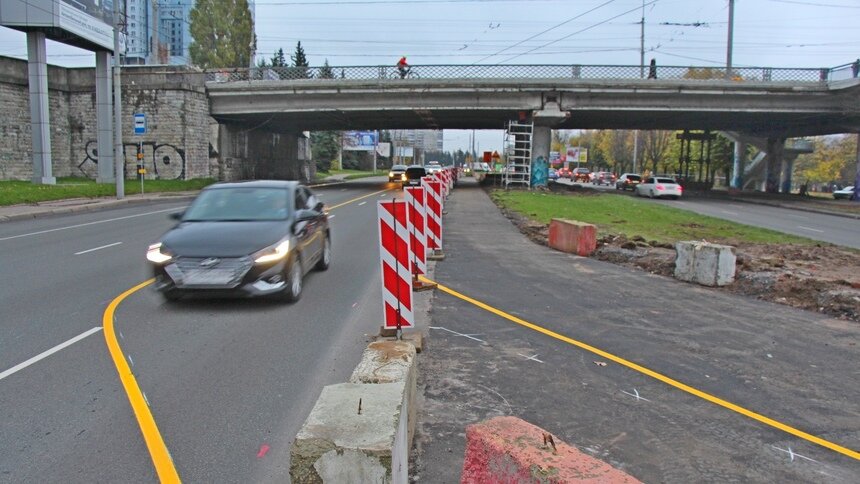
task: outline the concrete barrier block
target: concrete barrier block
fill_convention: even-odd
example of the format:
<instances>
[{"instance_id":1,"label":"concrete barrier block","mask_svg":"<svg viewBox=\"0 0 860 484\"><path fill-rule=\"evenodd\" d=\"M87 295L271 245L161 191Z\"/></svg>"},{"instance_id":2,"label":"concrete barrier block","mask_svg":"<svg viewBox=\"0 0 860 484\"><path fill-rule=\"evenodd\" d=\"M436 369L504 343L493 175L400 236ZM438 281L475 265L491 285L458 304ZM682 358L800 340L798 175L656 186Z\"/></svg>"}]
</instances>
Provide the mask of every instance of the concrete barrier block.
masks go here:
<instances>
[{"instance_id":1,"label":"concrete barrier block","mask_svg":"<svg viewBox=\"0 0 860 484\"><path fill-rule=\"evenodd\" d=\"M408 474L407 417L401 410L405 395L405 382L370 384L348 383L326 386L297 436L291 449L290 477L292 483L407 483Z\"/></svg>"},{"instance_id":2,"label":"concrete barrier block","mask_svg":"<svg viewBox=\"0 0 860 484\"><path fill-rule=\"evenodd\" d=\"M681 241L676 243L675 275L677 279L709 286L723 286L733 282L735 276L736 256L734 247L695 241Z\"/></svg>"},{"instance_id":3,"label":"concrete barrier block","mask_svg":"<svg viewBox=\"0 0 860 484\"><path fill-rule=\"evenodd\" d=\"M402 382L406 385L405 398L403 402L404 412L407 416L407 447L411 449L417 418L416 397L417 389L416 348L412 343L405 341L379 341L370 343L363 353L361 360L354 370L349 382L353 383L376 384L383 383Z\"/></svg>"},{"instance_id":4,"label":"concrete barrier block","mask_svg":"<svg viewBox=\"0 0 860 484\"><path fill-rule=\"evenodd\" d=\"M640 482L631 476L554 438L554 446L544 443L544 437L547 433L540 428L514 417L497 417L466 428L466 452L461 480L463 484L498 482L511 483L530 483L553 484L582 482L605 483L635 483Z\"/></svg>"},{"instance_id":5,"label":"concrete barrier block","mask_svg":"<svg viewBox=\"0 0 860 484\"><path fill-rule=\"evenodd\" d=\"M564 252L573 253L582 256L588 256L596 250L597 244L597 233L596 226L577 221L555 218L551 220L549 230L548 243L550 247Z\"/></svg>"}]
</instances>

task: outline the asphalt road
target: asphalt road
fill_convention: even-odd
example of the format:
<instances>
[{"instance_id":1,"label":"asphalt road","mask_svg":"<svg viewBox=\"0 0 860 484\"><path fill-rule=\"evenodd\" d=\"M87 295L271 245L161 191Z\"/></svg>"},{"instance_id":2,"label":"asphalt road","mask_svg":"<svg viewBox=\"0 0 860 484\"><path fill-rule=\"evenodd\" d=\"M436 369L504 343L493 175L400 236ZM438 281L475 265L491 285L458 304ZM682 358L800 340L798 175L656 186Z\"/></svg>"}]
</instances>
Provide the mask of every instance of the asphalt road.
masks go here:
<instances>
[{"instance_id":1,"label":"asphalt road","mask_svg":"<svg viewBox=\"0 0 860 484\"><path fill-rule=\"evenodd\" d=\"M329 271L307 275L302 299L292 306L264 300L200 300L166 304L150 287L134 293L119 306L114 319L119 342L146 398L181 478L188 482L258 482L285 481L288 470L290 444L324 385L347 380L363 349L366 334L376 334L381 318L375 200L400 194L390 190L332 209L333 262ZM0 482L153 482L157 475L100 330L104 309L117 295L150 277L144 261L145 247L172 225L166 214L181 209L184 203L168 202L106 211L0 224L0 268L5 282L0 288L0 449ZM373 181L317 189L326 203L331 207L388 187ZM31 359L77 337L68 345L35 362ZM15 368L29 360L30 366Z\"/></svg>"},{"instance_id":2,"label":"asphalt road","mask_svg":"<svg viewBox=\"0 0 860 484\"><path fill-rule=\"evenodd\" d=\"M757 227L770 229L789 234L853 248L860 248L860 222L856 219L824 214L814 213L771 206L702 197L689 196L678 200L650 200L646 198L641 199L679 208L697 213ZM595 186L587 183L586 187L615 192L612 186ZM560 183L570 184L568 180L564 180Z\"/></svg>"}]
</instances>

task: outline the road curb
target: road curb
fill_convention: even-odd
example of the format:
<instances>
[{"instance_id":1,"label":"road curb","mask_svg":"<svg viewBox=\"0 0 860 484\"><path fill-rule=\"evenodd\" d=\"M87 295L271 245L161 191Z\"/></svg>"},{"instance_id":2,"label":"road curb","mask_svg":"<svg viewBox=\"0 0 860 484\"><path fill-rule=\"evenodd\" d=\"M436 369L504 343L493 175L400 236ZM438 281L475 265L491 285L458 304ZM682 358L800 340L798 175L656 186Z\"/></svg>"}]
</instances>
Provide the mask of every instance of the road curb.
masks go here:
<instances>
[{"instance_id":1,"label":"road curb","mask_svg":"<svg viewBox=\"0 0 860 484\"><path fill-rule=\"evenodd\" d=\"M64 207L43 207L35 206L30 210L24 211L20 213L0 215L0 223L11 221L42 218L58 215L73 213L90 212L95 212L127 205L156 202L154 201L185 201L192 200L197 193L185 195L149 197L139 198L129 198L117 200L100 200ZM4 207L0 207L1 212Z\"/></svg>"},{"instance_id":2,"label":"road curb","mask_svg":"<svg viewBox=\"0 0 860 484\"><path fill-rule=\"evenodd\" d=\"M860 214L853 214L842 212L824 210L806 207L782 204L780 203L772 203L764 201L753 200L742 198L729 197L727 200L736 202L753 204L758 205L775 207L824 215L829 215L852 219L860 219Z\"/></svg>"}]
</instances>

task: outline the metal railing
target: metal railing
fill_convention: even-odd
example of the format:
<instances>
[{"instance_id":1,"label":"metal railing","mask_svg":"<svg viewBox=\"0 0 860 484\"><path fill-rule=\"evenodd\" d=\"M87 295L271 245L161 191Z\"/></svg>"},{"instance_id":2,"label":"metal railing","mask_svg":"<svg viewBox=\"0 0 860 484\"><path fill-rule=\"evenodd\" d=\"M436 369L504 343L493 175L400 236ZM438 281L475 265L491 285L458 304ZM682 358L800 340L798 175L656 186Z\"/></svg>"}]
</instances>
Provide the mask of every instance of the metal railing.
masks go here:
<instances>
[{"instance_id":1,"label":"metal railing","mask_svg":"<svg viewBox=\"0 0 860 484\"><path fill-rule=\"evenodd\" d=\"M586 81L621 80L640 80L647 79L712 82L727 82L725 70L720 68L688 66L657 66L653 71L647 67L615 65L414 65L404 73L393 66L298 67L267 67L206 70L206 81L214 83L254 81L355 80L369 81L432 80L582 80ZM796 84L814 84L857 77L857 62L831 68L732 67L730 81Z\"/></svg>"}]
</instances>

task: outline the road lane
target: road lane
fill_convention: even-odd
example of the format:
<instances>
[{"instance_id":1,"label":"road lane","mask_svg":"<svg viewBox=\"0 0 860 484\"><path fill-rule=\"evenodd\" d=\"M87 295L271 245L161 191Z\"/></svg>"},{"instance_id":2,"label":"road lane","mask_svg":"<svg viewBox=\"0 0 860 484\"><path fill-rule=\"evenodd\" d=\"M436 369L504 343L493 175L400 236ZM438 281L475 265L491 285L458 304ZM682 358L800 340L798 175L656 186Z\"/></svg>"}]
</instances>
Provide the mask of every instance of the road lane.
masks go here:
<instances>
[{"instance_id":1,"label":"road lane","mask_svg":"<svg viewBox=\"0 0 860 484\"><path fill-rule=\"evenodd\" d=\"M143 258L146 246L172 225L165 212L181 209L184 203L168 203L0 224L0 267L7 279L16 283L0 286L0 301L5 311L0 326L0 372L14 366L100 324L102 312L107 302L124 290L149 277ZM150 482L155 479L152 464L102 338L90 336L0 380L0 411L4 416L0 424L0 481L27 482ZM380 186L359 185L345 189L317 189L329 206L366 193ZM146 356L130 353L134 371L149 375ZM122 241L121 245L77 256L73 253ZM256 311L253 300L236 304L252 314ZM153 292L143 295L158 308L163 303ZM228 303L223 309L241 321L245 318ZM126 328L119 328L121 346L127 344ZM339 278L356 286L362 279L346 277ZM184 349L167 345L172 352L183 354ZM152 346L152 351L164 351L164 344ZM156 208L165 213L141 215ZM146 307L143 318L153 313L152 307ZM276 360L272 371L281 371ZM307 286L305 298L313 298ZM309 285L317 275L310 275L307 281ZM125 310L120 307L119 324ZM341 263L335 251L335 264ZM289 308L279 305L271 310ZM160 335L149 335L159 341Z\"/></svg>"}]
</instances>

